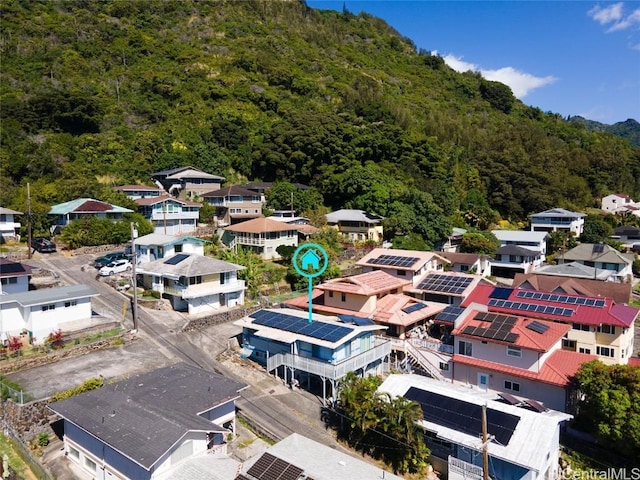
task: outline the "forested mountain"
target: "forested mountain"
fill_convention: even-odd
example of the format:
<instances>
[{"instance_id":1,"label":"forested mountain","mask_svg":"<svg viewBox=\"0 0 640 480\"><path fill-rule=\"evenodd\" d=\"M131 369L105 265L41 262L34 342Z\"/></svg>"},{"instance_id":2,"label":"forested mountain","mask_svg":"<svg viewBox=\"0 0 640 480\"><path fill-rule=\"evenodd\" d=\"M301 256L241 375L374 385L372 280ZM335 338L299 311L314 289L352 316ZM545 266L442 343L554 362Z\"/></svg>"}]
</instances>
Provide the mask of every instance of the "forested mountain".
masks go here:
<instances>
[{"instance_id":1,"label":"forested mountain","mask_svg":"<svg viewBox=\"0 0 640 480\"><path fill-rule=\"evenodd\" d=\"M596 204L596 199L615 190L640 199L640 149L611 134L588 131L584 126L520 103L506 85L486 80L474 72L459 74L447 67L441 57L420 50L381 20L366 14L315 10L298 1L4 0L0 5L2 151L0 205L25 211L25 183L30 182L34 208L45 212L47 205L82 196L112 199L111 184L149 182L150 172L188 164L231 180L284 180L309 184L321 191L328 207L363 208L390 218L390 233L416 232L432 243L454 225L484 228L498 217L523 220L527 214L553 207L578 209Z\"/></svg>"},{"instance_id":2,"label":"forested mountain","mask_svg":"<svg viewBox=\"0 0 640 480\"><path fill-rule=\"evenodd\" d=\"M568 122L581 123L590 131L603 132L607 132L619 136L628 140L633 146L640 147L640 123L633 119L628 119L624 122L620 122L610 125L604 124L599 122L586 119L580 116L573 116L568 118Z\"/></svg>"}]
</instances>

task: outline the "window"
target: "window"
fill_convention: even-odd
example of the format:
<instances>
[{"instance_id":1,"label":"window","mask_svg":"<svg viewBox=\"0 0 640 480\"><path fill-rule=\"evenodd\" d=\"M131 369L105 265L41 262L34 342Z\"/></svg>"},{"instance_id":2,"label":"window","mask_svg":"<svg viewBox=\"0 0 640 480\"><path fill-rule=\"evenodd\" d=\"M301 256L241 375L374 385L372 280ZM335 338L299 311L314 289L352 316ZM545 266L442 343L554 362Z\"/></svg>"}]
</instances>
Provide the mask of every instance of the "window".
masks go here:
<instances>
[{"instance_id":1,"label":"window","mask_svg":"<svg viewBox=\"0 0 640 480\"><path fill-rule=\"evenodd\" d=\"M96 463L87 457L85 457L84 462L87 469L93 472L95 472L97 467Z\"/></svg>"},{"instance_id":2,"label":"window","mask_svg":"<svg viewBox=\"0 0 640 480\"><path fill-rule=\"evenodd\" d=\"M65 308L69 308L77 305L77 301L75 300L70 300L72 301L68 301L64 303Z\"/></svg>"},{"instance_id":3,"label":"window","mask_svg":"<svg viewBox=\"0 0 640 480\"><path fill-rule=\"evenodd\" d=\"M43 305L41 308L42 311L45 312L43 311L55 310L55 304L52 304L48 305Z\"/></svg>"},{"instance_id":4,"label":"window","mask_svg":"<svg viewBox=\"0 0 640 480\"><path fill-rule=\"evenodd\" d=\"M463 272L467 272L469 269L469 265L461 265L460 267L460 271Z\"/></svg>"},{"instance_id":5,"label":"window","mask_svg":"<svg viewBox=\"0 0 640 480\"><path fill-rule=\"evenodd\" d=\"M591 349L583 347L580 347L579 349L579 353L590 354L591 354Z\"/></svg>"},{"instance_id":6,"label":"window","mask_svg":"<svg viewBox=\"0 0 640 480\"><path fill-rule=\"evenodd\" d=\"M472 346L471 342L459 341L459 346L458 353L462 355L468 356L472 356Z\"/></svg>"},{"instance_id":7,"label":"window","mask_svg":"<svg viewBox=\"0 0 640 480\"><path fill-rule=\"evenodd\" d=\"M440 370L445 371L449 371L449 364L445 362L440 362L439 365Z\"/></svg>"},{"instance_id":8,"label":"window","mask_svg":"<svg viewBox=\"0 0 640 480\"><path fill-rule=\"evenodd\" d=\"M196 276L194 277L189 277L189 285L201 284L202 282L202 277L200 276Z\"/></svg>"},{"instance_id":9,"label":"window","mask_svg":"<svg viewBox=\"0 0 640 480\"><path fill-rule=\"evenodd\" d=\"M13 284L17 284L17 278L15 277L11 277L9 278L2 278L1 280L1 284L4 285Z\"/></svg>"},{"instance_id":10,"label":"window","mask_svg":"<svg viewBox=\"0 0 640 480\"><path fill-rule=\"evenodd\" d=\"M341 295L341 301L344 302L346 301L346 295L347 294L343 293Z\"/></svg>"},{"instance_id":11,"label":"window","mask_svg":"<svg viewBox=\"0 0 640 480\"><path fill-rule=\"evenodd\" d=\"M504 383L504 389L516 392L520 392L520 384L516 382L505 380Z\"/></svg>"},{"instance_id":12,"label":"window","mask_svg":"<svg viewBox=\"0 0 640 480\"><path fill-rule=\"evenodd\" d=\"M589 332L590 330L590 326L588 325L576 323L573 323L572 326L573 329L576 330Z\"/></svg>"},{"instance_id":13,"label":"window","mask_svg":"<svg viewBox=\"0 0 640 480\"><path fill-rule=\"evenodd\" d=\"M596 354L600 356L610 357L614 357L615 356L615 352L614 348L597 346L596 349Z\"/></svg>"},{"instance_id":14,"label":"window","mask_svg":"<svg viewBox=\"0 0 640 480\"><path fill-rule=\"evenodd\" d=\"M400 276L406 276L406 271L404 270L397 270L397 275Z\"/></svg>"},{"instance_id":15,"label":"window","mask_svg":"<svg viewBox=\"0 0 640 480\"><path fill-rule=\"evenodd\" d=\"M73 447L69 446L69 448L68 452L73 458L78 459L80 458L80 452L76 449Z\"/></svg>"},{"instance_id":16,"label":"window","mask_svg":"<svg viewBox=\"0 0 640 480\"><path fill-rule=\"evenodd\" d=\"M597 332L602 333L615 335L615 326L607 325L601 325L597 327Z\"/></svg>"},{"instance_id":17,"label":"window","mask_svg":"<svg viewBox=\"0 0 640 480\"><path fill-rule=\"evenodd\" d=\"M562 349L565 350L576 351L576 341L563 338L562 343Z\"/></svg>"},{"instance_id":18,"label":"window","mask_svg":"<svg viewBox=\"0 0 640 480\"><path fill-rule=\"evenodd\" d=\"M520 347L507 346L507 350L506 352L507 356L516 357L520 357L522 356L522 352Z\"/></svg>"},{"instance_id":19,"label":"window","mask_svg":"<svg viewBox=\"0 0 640 480\"><path fill-rule=\"evenodd\" d=\"M329 297L332 298L333 298L334 294L334 292L332 291L327 292L329 293Z\"/></svg>"}]
</instances>

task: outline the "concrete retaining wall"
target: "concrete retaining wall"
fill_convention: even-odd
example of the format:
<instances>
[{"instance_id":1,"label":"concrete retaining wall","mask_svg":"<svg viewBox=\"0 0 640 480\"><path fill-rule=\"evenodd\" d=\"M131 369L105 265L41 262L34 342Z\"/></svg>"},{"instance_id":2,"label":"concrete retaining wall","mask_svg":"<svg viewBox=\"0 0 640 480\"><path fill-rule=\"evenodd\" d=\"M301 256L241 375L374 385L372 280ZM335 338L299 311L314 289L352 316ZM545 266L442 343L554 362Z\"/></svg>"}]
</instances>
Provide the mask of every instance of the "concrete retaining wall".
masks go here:
<instances>
[{"instance_id":1,"label":"concrete retaining wall","mask_svg":"<svg viewBox=\"0 0 640 480\"><path fill-rule=\"evenodd\" d=\"M182 327L182 331L187 332L203 329L212 326L237 320L242 318L263 308L262 306L252 306L254 307L238 308L196 319L190 320Z\"/></svg>"}]
</instances>

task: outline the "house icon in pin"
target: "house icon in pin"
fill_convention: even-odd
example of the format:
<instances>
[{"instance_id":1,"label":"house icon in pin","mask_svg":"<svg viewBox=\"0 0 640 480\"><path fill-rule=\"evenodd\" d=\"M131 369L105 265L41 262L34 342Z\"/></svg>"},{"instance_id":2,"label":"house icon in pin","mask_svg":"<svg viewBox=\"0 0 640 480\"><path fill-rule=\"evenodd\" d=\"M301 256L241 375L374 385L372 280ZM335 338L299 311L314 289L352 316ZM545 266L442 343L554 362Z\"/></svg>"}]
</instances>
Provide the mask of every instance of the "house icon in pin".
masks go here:
<instances>
[{"instance_id":1,"label":"house icon in pin","mask_svg":"<svg viewBox=\"0 0 640 480\"><path fill-rule=\"evenodd\" d=\"M308 271L310 265L314 271L319 269L320 256L316 252L316 251L312 249L308 249L301 257L301 266L303 270Z\"/></svg>"}]
</instances>

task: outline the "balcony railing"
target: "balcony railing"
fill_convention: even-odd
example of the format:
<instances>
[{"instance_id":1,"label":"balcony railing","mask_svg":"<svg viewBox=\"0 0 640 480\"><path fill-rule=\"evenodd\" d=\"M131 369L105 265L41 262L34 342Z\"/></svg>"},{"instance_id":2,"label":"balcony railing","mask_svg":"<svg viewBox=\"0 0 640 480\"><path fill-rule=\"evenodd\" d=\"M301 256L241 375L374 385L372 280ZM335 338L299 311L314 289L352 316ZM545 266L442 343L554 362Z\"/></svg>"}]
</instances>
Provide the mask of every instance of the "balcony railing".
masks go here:
<instances>
[{"instance_id":1,"label":"balcony railing","mask_svg":"<svg viewBox=\"0 0 640 480\"><path fill-rule=\"evenodd\" d=\"M469 463L451 456L449 456L448 459L449 478L453 480L481 480L483 477L483 471L481 467Z\"/></svg>"},{"instance_id":2,"label":"balcony railing","mask_svg":"<svg viewBox=\"0 0 640 480\"><path fill-rule=\"evenodd\" d=\"M264 246L266 243L266 239L262 238L255 237L237 236L236 236L234 240L237 244L241 245Z\"/></svg>"},{"instance_id":3,"label":"balcony railing","mask_svg":"<svg viewBox=\"0 0 640 480\"><path fill-rule=\"evenodd\" d=\"M236 280L238 281L221 284L207 283L185 287L174 286L172 287L159 284L154 284L153 289L166 294L180 297L185 299L217 294L235 292L235 291L244 290L245 286L244 280Z\"/></svg>"},{"instance_id":4,"label":"balcony railing","mask_svg":"<svg viewBox=\"0 0 640 480\"><path fill-rule=\"evenodd\" d=\"M334 364L310 358L292 354L277 354L272 356L267 359L267 370L270 372L282 365L299 370L317 375L328 379L337 380L343 377L349 372L363 368L376 361L382 360L391 353L391 342L381 339L376 342L383 342L364 352L349 358L341 362Z\"/></svg>"}]
</instances>

